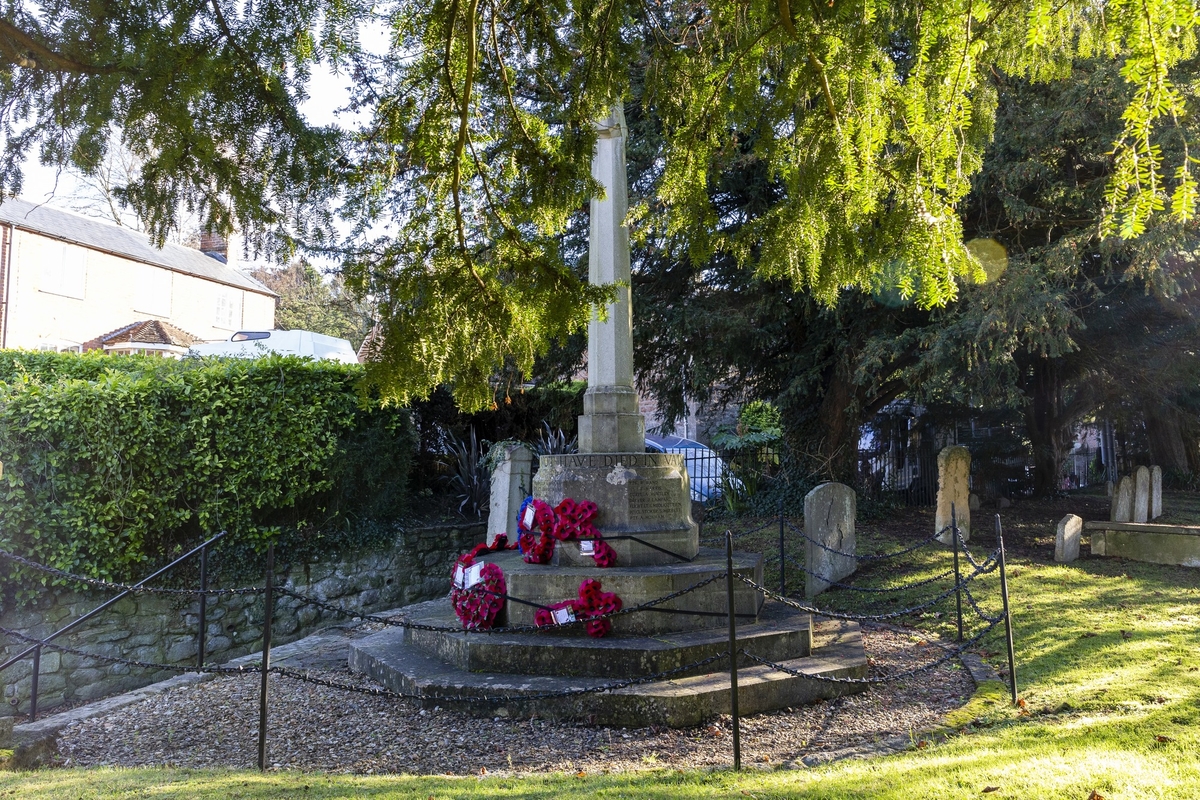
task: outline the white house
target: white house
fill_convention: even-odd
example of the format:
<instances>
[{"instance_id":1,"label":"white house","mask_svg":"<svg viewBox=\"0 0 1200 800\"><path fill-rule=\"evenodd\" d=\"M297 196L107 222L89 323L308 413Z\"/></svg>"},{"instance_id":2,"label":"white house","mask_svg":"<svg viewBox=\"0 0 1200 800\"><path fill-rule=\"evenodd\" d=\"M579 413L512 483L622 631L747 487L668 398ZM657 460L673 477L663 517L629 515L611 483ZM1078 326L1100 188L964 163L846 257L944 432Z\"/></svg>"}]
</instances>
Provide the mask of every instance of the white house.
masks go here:
<instances>
[{"instance_id":1,"label":"white house","mask_svg":"<svg viewBox=\"0 0 1200 800\"><path fill-rule=\"evenodd\" d=\"M159 333L177 328L185 337L171 333L166 339L220 340L242 329L270 330L274 327L275 293L216 257L173 243L157 249L144 234L52 207L12 198L0 204L0 348L78 351L127 329ZM113 352L153 352L160 355L176 354L177 347L138 348L134 343L117 349L107 340L103 349ZM162 335L136 338L163 339Z\"/></svg>"}]
</instances>

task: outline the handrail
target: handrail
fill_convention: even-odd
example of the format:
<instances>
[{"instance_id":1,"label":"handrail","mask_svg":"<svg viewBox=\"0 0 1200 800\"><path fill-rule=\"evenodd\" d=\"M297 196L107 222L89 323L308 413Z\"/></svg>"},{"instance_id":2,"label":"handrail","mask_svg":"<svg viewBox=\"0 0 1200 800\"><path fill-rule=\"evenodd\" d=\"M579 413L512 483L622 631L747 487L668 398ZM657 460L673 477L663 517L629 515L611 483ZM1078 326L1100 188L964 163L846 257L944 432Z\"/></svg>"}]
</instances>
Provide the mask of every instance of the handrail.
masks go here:
<instances>
[{"instance_id":1,"label":"handrail","mask_svg":"<svg viewBox=\"0 0 1200 800\"><path fill-rule=\"evenodd\" d=\"M35 668L32 687L36 687L38 662L42 646L49 643L105 610L147 583L162 575L197 553L206 553L208 547L226 535L227 531L222 531L132 586L124 590L95 608L56 631L0 665L0 673L33 653L35 660ZM30 720L36 715L36 688L32 688Z\"/></svg>"}]
</instances>

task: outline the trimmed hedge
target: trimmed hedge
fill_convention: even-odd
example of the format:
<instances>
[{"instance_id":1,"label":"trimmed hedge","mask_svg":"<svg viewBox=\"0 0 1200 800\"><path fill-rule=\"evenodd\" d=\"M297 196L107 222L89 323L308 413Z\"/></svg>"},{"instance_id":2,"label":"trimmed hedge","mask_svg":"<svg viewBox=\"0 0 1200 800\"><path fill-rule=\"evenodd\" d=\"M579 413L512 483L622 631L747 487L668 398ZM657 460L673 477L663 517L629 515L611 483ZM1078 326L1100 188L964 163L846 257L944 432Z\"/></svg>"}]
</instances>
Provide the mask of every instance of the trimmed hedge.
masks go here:
<instances>
[{"instance_id":1,"label":"trimmed hedge","mask_svg":"<svg viewBox=\"0 0 1200 800\"><path fill-rule=\"evenodd\" d=\"M358 390L361 367L275 356L252 360L170 360L154 358L0 352L0 460L5 465L0 487L0 546L60 568L105 579L130 580L225 528L233 541L222 560L228 565L262 550L269 539L286 543L291 558L328 554L360 544L406 510L408 473L417 441L408 411L365 403Z\"/></svg>"}]
</instances>

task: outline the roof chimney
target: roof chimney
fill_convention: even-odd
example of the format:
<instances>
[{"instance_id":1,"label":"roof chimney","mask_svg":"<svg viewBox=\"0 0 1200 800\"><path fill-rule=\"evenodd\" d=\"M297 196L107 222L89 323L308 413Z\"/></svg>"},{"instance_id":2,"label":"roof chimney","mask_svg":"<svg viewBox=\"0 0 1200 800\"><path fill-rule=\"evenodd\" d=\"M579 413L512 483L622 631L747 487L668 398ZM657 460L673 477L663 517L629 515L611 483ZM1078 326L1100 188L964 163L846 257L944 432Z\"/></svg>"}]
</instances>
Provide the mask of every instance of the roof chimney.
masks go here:
<instances>
[{"instance_id":1,"label":"roof chimney","mask_svg":"<svg viewBox=\"0 0 1200 800\"><path fill-rule=\"evenodd\" d=\"M200 233L200 240L199 249L207 255L215 258L223 263L228 263L228 242L224 236L219 233L209 231L205 231Z\"/></svg>"}]
</instances>

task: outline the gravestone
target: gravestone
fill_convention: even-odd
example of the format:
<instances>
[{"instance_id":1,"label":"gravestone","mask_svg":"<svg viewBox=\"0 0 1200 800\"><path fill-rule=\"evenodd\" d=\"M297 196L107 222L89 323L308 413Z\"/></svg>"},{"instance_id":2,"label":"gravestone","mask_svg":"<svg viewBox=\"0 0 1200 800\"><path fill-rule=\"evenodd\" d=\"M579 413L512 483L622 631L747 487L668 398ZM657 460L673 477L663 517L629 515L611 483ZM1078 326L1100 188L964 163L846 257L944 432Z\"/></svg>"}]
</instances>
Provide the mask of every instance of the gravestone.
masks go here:
<instances>
[{"instance_id":1,"label":"gravestone","mask_svg":"<svg viewBox=\"0 0 1200 800\"><path fill-rule=\"evenodd\" d=\"M968 501L968 507L971 512L979 511L982 505L980 498L976 493L970 493Z\"/></svg>"},{"instance_id":2,"label":"gravestone","mask_svg":"<svg viewBox=\"0 0 1200 800\"><path fill-rule=\"evenodd\" d=\"M507 450L503 458L492 473L487 534L487 544L492 545L497 534L507 533L509 543L515 541L517 530L517 516L524 498L531 492L532 454L526 447L514 446Z\"/></svg>"},{"instance_id":3,"label":"gravestone","mask_svg":"<svg viewBox=\"0 0 1200 800\"><path fill-rule=\"evenodd\" d=\"M1114 483L1110 480L1105 481L1106 497L1112 498L1114 493Z\"/></svg>"},{"instance_id":4,"label":"gravestone","mask_svg":"<svg viewBox=\"0 0 1200 800\"><path fill-rule=\"evenodd\" d=\"M1156 519L1162 515L1162 467L1155 465L1150 468L1150 503L1149 516L1151 520Z\"/></svg>"},{"instance_id":5,"label":"gravestone","mask_svg":"<svg viewBox=\"0 0 1200 800\"><path fill-rule=\"evenodd\" d=\"M828 588L832 582L839 582L856 571L855 544L856 495L853 489L843 484L830 482L818 485L806 495L804 503L804 526L806 559L805 590L806 597L811 598Z\"/></svg>"},{"instance_id":6,"label":"gravestone","mask_svg":"<svg viewBox=\"0 0 1200 800\"><path fill-rule=\"evenodd\" d=\"M1150 486L1150 472L1148 468L1141 466L1136 469L1134 479L1133 522L1138 523L1148 522L1149 516Z\"/></svg>"},{"instance_id":7,"label":"gravestone","mask_svg":"<svg viewBox=\"0 0 1200 800\"><path fill-rule=\"evenodd\" d=\"M970 521L969 482L971 457L969 451L965 446L948 446L940 451L937 458L938 476L937 504L935 518L935 531L940 532L950 526L952 506L957 524L964 542L969 540ZM948 544L953 540L951 532L947 531L938 535L939 541Z\"/></svg>"},{"instance_id":8,"label":"gravestone","mask_svg":"<svg viewBox=\"0 0 1200 800\"><path fill-rule=\"evenodd\" d=\"M1073 514L1067 514L1058 524L1056 533L1055 550L1055 561L1065 563L1073 562L1078 559L1080 550L1080 543L1083 521L1081 517Z\"/></svg>"},{"instance_id":9,"label":"gravestone","mask_svg":"<svg viewBox=\"0 0 1200 800\"><path fill-rule=\"evenodd\" d=\"M1128 522L1132 521L1133 507L1134 481L1131 476L1122 476L1119 481L1113 497L1113 501L1111 509L1111 521L1120 522Z\"/></svg>"}]
</instances>

